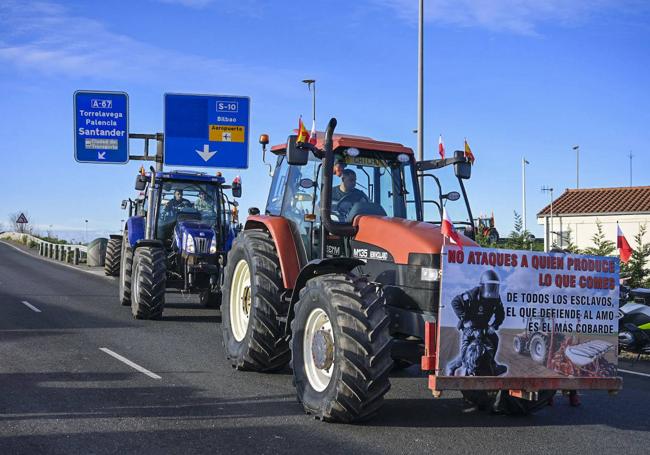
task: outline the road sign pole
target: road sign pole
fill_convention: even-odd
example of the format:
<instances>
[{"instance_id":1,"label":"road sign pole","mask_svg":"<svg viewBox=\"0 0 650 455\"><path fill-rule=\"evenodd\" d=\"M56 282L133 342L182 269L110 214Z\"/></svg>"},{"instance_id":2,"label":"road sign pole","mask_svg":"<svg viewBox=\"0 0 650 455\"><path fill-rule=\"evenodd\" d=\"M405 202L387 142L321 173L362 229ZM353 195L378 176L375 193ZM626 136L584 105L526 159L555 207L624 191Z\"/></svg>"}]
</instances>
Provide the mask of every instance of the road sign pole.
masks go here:
<instances>
[{"instance_id":1,"label":"road sign pole","mask_svg":"<svg viewBox=\"0 0 650 455\"><path fill-rule=\"evenodd\" d=\"M156 163L156 172L163 172L164 155L163 157L164 149L164 134L159 132L157 133L129 133L129 139L144 139L144 150L142 156L134 155L129 156L129 160L144 161L152 161ZM149 144L151 140L156 140L156 152L155 156L150 155L149 150Z\"/></svg>"}]
</instances>

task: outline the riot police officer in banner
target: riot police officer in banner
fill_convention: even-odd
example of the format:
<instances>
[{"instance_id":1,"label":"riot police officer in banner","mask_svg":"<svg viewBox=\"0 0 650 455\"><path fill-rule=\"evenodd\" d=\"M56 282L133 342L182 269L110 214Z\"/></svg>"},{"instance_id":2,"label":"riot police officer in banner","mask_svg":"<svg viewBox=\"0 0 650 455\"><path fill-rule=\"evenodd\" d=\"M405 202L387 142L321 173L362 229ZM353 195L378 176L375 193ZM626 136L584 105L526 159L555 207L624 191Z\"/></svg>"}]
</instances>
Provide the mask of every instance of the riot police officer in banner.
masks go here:
<instances>
[{"instance_id":1,"label":"riot police officer in banner","mask_svg":"<svg viewBox=\"0 0 650 455\"><path fill-rule=\"evenodd\" d=\"M494 270L486 270L481 274L479 286L473 288L456 296L451 303L453 309L459 321L457 327L461 334L460 355L448 364L446 370L446 375L453 376L456 370L463 365L463 361L468 347L477 337L477 332L486 331L485 337L492 345L492 351L495 356L498 349L499 339L497 332L505 317L505 312L500 296L500 278ZM494 371L497 376L507 372L507 366L494 363Z\"/></svg>"}]
</instances>

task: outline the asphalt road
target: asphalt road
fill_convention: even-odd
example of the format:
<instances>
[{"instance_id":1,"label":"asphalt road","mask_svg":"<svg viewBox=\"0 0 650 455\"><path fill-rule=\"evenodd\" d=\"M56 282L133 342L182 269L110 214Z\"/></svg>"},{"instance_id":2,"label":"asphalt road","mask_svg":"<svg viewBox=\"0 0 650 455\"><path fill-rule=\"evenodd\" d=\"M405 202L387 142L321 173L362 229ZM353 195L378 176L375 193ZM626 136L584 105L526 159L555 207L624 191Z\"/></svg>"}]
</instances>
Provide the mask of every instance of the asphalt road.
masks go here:
<instances>
[{"instance_id":1,"label":"asphalt road","mask_svg":"<svg viewBox=\"0 0 650 455\"><path fill-rule=\"evenodd\" d=\"M305 415L295 398L290 372L270 375L236 372L224 361L218 311L205 309L179 296L170 296L163 321L136 321L131 318L130 310L117 302L117 282L35 257L0 242L0 454L75 453L412 453L645 453L650 445L650 377L624 374L624 390L614 398L603 392L585 392L581 408L571 408L563 398L534 416L519 418L468 411L457 393L447 393L440 399L433 399L416 367L395 375L380 416L363 425L326 424ZM108 354L107 350L131 361L150 372L148 376Z\"/></svg>"}]
</instances>

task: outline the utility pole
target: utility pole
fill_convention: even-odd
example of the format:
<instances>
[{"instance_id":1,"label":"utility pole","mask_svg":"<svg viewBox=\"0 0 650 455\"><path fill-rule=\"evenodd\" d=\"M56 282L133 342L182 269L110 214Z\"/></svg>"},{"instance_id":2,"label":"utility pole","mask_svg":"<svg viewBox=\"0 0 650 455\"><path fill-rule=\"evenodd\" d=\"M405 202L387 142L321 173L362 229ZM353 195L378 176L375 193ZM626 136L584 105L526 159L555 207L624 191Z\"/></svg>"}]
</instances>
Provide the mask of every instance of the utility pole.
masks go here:
<instances>
[{"instance_id":1,"label":"utility pole","mask_svg":"<svg viewBox=\"0 0 650 455\"><path fill-rule=\"evenodd\" d=\"M542 192L546 192L550 193L550 229L548 237L547 251L551 249L550 248L553 242L551 241L553 232L553 193L554 189L552 187L544 186L541 188Z\"/></svg>"},{"instance_id":2,"label":"utility pole","mask_svg":"<svg viewBox=\"0 0 650 455\"><path fill-rule=\"evenodd\" d=\"M314 79L306 79L302 81L303 83L307 84L308 88L309 91L312 92L312 115L313 125L315 129L316 115L316 80ZM312 89L313 86L313 91Z\"/></svg>"},{"instance_id":3,"label":"utility pole","mask_svg":"<svg viewBox=\"0 0 650 455\"><path fill-rule=\"evenodd\" d=\"M630 180L629 185L631 188L632 184L632 165L633 155L631 151L630 151L628 156L629 158L629 170Z\"/></svg>"},{"instance_id":4,"label":"utility pole","mask_svg":"<svg viewBox=\"0 0 650 455\"><path fill-rule=\"evenodd\" d=\"M418 161L423 161L424 125L424 110L423 105L424 89L423 85L424 65L423 41L424 7L424 0L419 0L418 42L418 81L417 128L417 147ZM421 194L424 194L424 177L421 175L419 184L420 186Z\"/></svg>"},{"instance_id":5,"label":"utility pole","mask_svg":"<svg viewBox=\"0 0 650 455\"><path fill-rule=\"evenodd\" d=\"M572 149L576 151L576 189L579 189L579 145L574 145Z\"/></svg>"},{"instance_id":6,"label":"utility pole","mask_svg":"<svg viewBox=\"0 0 650 455\"><path fill-rule=\"evenodd\" d=\"M85 243L88 243L88 221L86 218L85 223Z\"/></svg>"},{"instance_id":7,"label":"utility pole","mask_svg":"<svg viewBox=\"0 0 650 455\"><path fill-rule=\"evenodd\" d=\"M531 163L522 156L522 209L523 225L524 231L527 231L526 202L526 165Z\"/></svg>"}]
</instances>

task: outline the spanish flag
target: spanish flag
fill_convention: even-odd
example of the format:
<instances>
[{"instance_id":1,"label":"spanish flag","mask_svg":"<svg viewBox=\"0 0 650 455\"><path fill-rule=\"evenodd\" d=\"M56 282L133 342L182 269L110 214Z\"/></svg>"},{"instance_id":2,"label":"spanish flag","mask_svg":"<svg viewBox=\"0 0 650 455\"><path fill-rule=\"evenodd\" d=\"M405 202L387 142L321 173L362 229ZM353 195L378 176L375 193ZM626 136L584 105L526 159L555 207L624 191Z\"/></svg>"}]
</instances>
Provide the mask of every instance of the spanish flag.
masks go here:
<instances>
[{"instance_id":1,"label":"spanish flag","mask_svg":"<svg viewBox=\"0 0 650 455\"><path fill-rule=\"evenodd\" d=\"M475 158L466 139L465 138L464 145L464 149L465 157L469 160L470 164L474 165Z\"/></svg>"},{"instance_id":2,"label":"spanish flag","mask_svg":"<svg viewBox=\"0 0 650 455\"><path fill-rule=\"evenodd\" d=\"M298 135L296 141L297 142L307 143L310 139L310 135L304 124L302 120L302 116L300 116L299 121L298 131Z\"/></svg>"}]
</instances>

